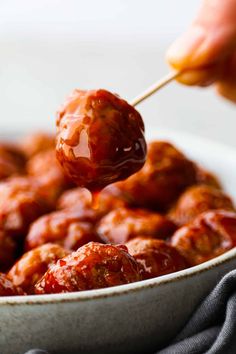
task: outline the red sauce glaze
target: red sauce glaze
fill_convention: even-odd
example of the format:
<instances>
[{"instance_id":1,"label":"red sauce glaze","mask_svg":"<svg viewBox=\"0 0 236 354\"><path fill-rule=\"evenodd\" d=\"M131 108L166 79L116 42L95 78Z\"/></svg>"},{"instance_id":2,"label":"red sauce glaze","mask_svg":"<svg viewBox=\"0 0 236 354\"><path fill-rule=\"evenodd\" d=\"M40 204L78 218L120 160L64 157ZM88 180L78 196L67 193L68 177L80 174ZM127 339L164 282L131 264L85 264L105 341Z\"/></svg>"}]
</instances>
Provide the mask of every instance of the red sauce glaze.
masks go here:
<instances>
[{"instance_id":1,"label":"red sauce glaze","mask_svg":"<svg viewBox=\"0 0 236 354\"><path fill-rule=\"evenodd\" d=\"M222 209L231 211L235 211L232 201L230 197L226 195L223 191L214 187L206 185L193 186L188 189L181 195L177 201L175 206L171 209L169 213L169 217L178 225L183 225L191 221L198 215L207 210Z\"/></svg>"},{"instance_id":2,"label":"red sauce glaze","mask_svg":"<svg viewBox=\"0 0 236 354\"><path fill-rule=\"evenodd\" d=\"M14 286L14 285L10 279L8 278L6 274L2 273L0 273L0 296L9 296L20 295L24 295L24 292L18 287Z\"/></svg>"},{"instance_id":3,"label":"red sauce glaze","mask_svg":"<svg viewBox=\"0 0 236 354\"><path fill-rule=\"evenodd\" d=\"M141 116L136 110L120 97L105 90L99 90L85 91L75 90L58 113L57 118L57 140L56 149L57 157L63 167L64 171L78 186L85 187L91 190L99 190L113 182L124 179L136 172L142 167L145 161L146 153L146 144L144 136L144 125Z\"/></svg>"},{"instance_id":4,"label":"red sauce glaze","mask_svg":"<svg viewBox=\"0 0 236 354\"><path fill-rule=\"evenodd\" d=\"M140 209L136 209L120 208L112 211L103 217L98 224L97 228L97 232L100 237L103 241L107 243L122 244L126 242L130 239L140 235L153 237L154 238L165 238L172 235L176 229L175 224L163 215L146 210Z\"/></svg>"},{"instance_id":5,"label":"red sauce glaze","mask_svg":"<svg viewBox=\"0 0 236 354\"><path fill-rule=\"evenodd\" d=\"M96 214L93 209L82 210L76 209L57 211L43 216L37 219L31 226L25 240L25 249L29 250L39 246L45 243L51 242L59 244L64 247L70 249L75 250L79 247L91 241L97 241L98 239L94 231L93 222L96 218Z\"/></svg>"},{"instance_id":6,"label":"red sauce glaze","mask_svg":"<svg viewBox=\"0 0 236 354\"><path fill-rule=\"evenodd\" d=\"M177 249L187 260L190 266L199 264L218 256L223 253L236 246L236 213L227 211L217 210L213 211L208 211L201 214L190 223L188 225L184 226L176 231L171 240L171 245Z\"/></svg>"},{"instance_id":7,"label":"red sauce glaze","mask_svg":"<svg viewBox=\"0 0 236 354\"><path fill-rule=\"evenodd\" d=\"M138 263L140 267L140 272L143 279L147 279L175 272L183 269L187 267L187 262L179 253L175 248L165 242L165 241L156 239L139 236L133 239L126 243L129 253L135 258Z\"/></svg>"},{"instance_id":8,"label":"red sauce glaze","mask_svg":"<svg viewBox=\"0 0 236 354\"><path fill-rule=\"evenodd\" d=\"M189 160L178 150L171 143L160 141L155 141L148 144L148 148L147 161L141 170L124 181L116 183L116 186L121 189L121 190L132 203L135 206L160 210L165 211L177 198L184 189L192 184L196 183L196 169L194 163Z\"/></svg>"},{"instance_id":9,"label":"red sauce glaze","mask_svg":"<svg viewBox=\"0 0 236 354\"><path fill-rule=\"evenodd\" d=\"M20 238L24 238L30 224L41 215L45 212L47 212L47 207L44 202L35 189L30 179L26 177L14 177L0 183L0 228L10 234Z\"/></svg>"},{"instance_id":10,"label":"red sauce glaze","mask_svg":"<svg viewBox=\"0 0 236 354\"><path fill-rule=\"evenodd\" d=\"M9 279L11 279L14 285L21 288L28 294L34 294L34 286L37 281L41 279L41 278L51 265L56 263L57 260L63 258L70 253L58 245L48 243L25 253L14 265L10 270L8 274Z\"/></svg>"},{"instance_id":11,"label":"red sauce glaze","mask_svg":"<svg viewBox=\"0 0 236 354\"><path fill-rule=\"evenodd\" d=\"M138 265L134 258L128 254L127 248L124 246L120 246L104 245L99 243L91 242L80 248L75 252L59 261L47 271L40 281L35 286L35 293L38 294L61 293L70 292L93 289L103 288L135 282L141 279Z\"/></svg>"}]
</instances>

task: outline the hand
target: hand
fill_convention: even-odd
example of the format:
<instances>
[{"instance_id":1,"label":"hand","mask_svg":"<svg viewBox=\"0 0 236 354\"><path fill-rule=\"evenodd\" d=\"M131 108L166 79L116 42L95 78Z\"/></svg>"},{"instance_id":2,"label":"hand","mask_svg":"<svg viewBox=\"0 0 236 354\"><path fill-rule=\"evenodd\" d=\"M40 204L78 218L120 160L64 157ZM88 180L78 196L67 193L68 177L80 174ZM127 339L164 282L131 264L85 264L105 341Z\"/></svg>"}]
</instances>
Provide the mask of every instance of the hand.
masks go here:
<instances>
[{"instance_id":1,"label":"hand","mask_svg":"<svg viewBox=\"0 0 236 354\"><path fill-rule=\"evenodd\" d=\"M236 103L236 0L203 0L199 13L188 30L177 41L172 44L167 53L167 59L170 65L175 69L185 72L179 76L178 81L187 85L194 85L205 86L214 85L219 93L226 98Z\"/></svg>"}]
</instances>

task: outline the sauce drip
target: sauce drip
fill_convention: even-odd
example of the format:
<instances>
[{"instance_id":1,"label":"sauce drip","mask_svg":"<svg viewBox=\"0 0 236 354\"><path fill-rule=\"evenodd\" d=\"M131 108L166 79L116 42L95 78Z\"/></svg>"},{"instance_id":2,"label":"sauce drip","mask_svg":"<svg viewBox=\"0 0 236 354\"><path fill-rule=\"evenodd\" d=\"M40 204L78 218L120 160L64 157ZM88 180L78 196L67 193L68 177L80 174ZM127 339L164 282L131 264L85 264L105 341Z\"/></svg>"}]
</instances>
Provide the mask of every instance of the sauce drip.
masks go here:
<instances>
[{"instance_id":1,"label":"sauce drip","mask_svg":"<svg viewBox=\"0 0 236 354\"><path fill-rule=\"evenodd\" d=\"M99 198L100 194L100 190L94 192L90 195L92 196L91 199L91 205L93 209L97 211L99 208L100 201Z\"/></svg>"}]
</instances>

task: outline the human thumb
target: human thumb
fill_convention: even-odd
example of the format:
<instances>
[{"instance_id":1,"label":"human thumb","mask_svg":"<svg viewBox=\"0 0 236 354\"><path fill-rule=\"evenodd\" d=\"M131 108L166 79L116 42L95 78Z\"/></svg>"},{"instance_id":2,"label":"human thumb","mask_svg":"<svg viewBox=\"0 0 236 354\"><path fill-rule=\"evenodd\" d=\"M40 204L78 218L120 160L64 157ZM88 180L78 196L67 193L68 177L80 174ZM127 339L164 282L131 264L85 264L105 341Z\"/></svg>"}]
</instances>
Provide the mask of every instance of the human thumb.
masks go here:
<instances>
[{"instance_id":1,"label":"human thumb","mask_svg":"<svg viewBox=\"0 0 236 354\"><path fill-rule=\"evenodd\" d=\"M210 66L227 58L236 46L236 0L203 0L200 10L196 18L186 33L185 33L172 44L167 53L167 59L170 65L178 70L193 69Z\"/></svg>"}]
</instances>

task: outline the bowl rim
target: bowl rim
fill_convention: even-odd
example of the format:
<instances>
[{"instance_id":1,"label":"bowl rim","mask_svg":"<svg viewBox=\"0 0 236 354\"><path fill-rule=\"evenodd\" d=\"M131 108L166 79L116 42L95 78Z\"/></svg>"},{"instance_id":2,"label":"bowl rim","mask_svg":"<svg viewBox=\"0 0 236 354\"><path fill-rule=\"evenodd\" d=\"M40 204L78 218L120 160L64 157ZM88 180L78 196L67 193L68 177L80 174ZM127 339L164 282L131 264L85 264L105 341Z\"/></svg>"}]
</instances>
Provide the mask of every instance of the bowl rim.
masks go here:
<instances>
[{"instance_id":1,"label":"bowl rim","mask_svg":"<svg viewBox=\"0 0 236 354\"><path fill-rule=\"evenodd\" d=\"M180 271L157 277L132 283L112 287L99 289L56 294L47 294L19 296L4 296L0 297L0 305L10 305L41 304L73 302L109 298L111 297L125 295L129 293L135 293L145 289L157 288L170 283L177 282L196 275L206 272L231 260L236 259L236 246L234 248L215 258L200 264Z\"/></svg>"},{"instance_id":2,"label":"bowl rim","mask_svg":"<svg viewBox=\"0 0 236 354\"><path fill-rule=\"evenodd\" d=\"M195 276L201 273L206 272L231 260L236 259L236 247L221 255L203 263L180 271L157 277L132 283L106 288L73 292L69 293L51 294L16 296L0 296L0 306L7 305L45 304L67 302L87 301L125 295L129 293L135 293L145 289L157 288L170 283L177 282L190 277ZM182 137L189 143L197 142L206 145L206 144L219 151L219 149L227 156L236 156L236 148L217 142L213 140L180 131L174 131L162 129L158 129L158 133L148 135L152 138L147 140L155 140L169 139L175 142L175 138L179 139Z\"/></svg>"}]
</instances>

